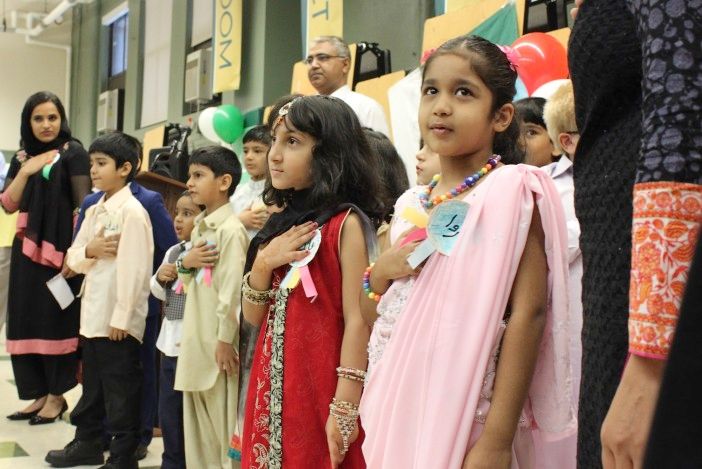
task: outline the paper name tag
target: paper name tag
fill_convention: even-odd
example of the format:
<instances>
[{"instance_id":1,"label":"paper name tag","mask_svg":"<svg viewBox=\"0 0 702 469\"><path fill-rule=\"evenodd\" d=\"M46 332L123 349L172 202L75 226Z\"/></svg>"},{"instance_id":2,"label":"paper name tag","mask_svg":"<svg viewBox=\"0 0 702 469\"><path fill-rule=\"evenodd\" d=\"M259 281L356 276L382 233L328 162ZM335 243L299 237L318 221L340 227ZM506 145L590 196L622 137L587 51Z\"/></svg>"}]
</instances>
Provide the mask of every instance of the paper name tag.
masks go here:
<instances>
[{"instance_id":1,"label":"paper name tag","mask_svg":"<svg viewBox=\"0 0 702 469\"><path fill-rule=\"evenodd\" d=\"M104 212L98 216L98 223L104 227L104 231L103 234L105 237L121 233L121 217L116 213Z\"/></svg>"},{"instance_id":2,"label":"paper name tag","mask_svg":"<svg viewBox=\"0 0 702 469\"><path fill-rule=\"evenodd\" d=\"M322 238L320 229L317 229L313 238L298 249L302 251L306 250L310 252L306 257L299 261L295 261L290 263L291 268L281 282L283 288L291 289L295 288L300 281L302 281L304 290L306 297L310 298L312 303L317 298L318 294L308 266L318 252Z\"/></svg>"},{"instance_id":3,"label":"paper name tag","mask_svg":"<svg viewBox=\"0 0 702 469\"><path fill-rule=\"evenodd\" d=\"M409 257L408 255L407 261L411 268L415 269L423 262L432 254L437 251L430 239L426 239L421 243L415 249Z\"/></svg>"},{"instance_id":4,"label":"paper name tag","mask_svg":"<svg viewBox=\"0 0 702 469\"><path fill-rule=\"evenodd\" d=\"M69 285L64 277L60 273L45 283L63 311L65 309L74 301L75 297Z\"/></svg>"},{"instance_id":5,"label":"paper name tag","mask_svg":"<svg viewBox=\"0 0 702 469\"><path fill-rule=\"evenodd\" d=\"M467 216L469 205L465 202L454 200L444 202L435 208L430 217L427 229L428 237L432 242L435 247L440 253L449 256L455 245L459 234Z\"/></svg>"},{"instance_id":6,"label":"paper name tag","mask_svg":"<svg viewBox=\"0 0 702 469\"><path fill-rule=\"evenodd\" d=\"M308 264L311 262L317 253L320 246L322 237L320 229L317 229L313 238L298 249L301 251L309 250L309 254L306 257L299 261L290 262L290 266L299 268Z\"/></svg>"},{"instance_id":7,"label":"paper name tag","mask_svg":"<svg viewBox=\"0 0 702 469\"><path fill-rule=\"evenodd\" d=\"M407 259L408 264L415 269L436 251L444 255L449 256L455 245L458 235L460 232L467 216L469 205L461 201L447 201L436 207L429 218L426 233L427 238L422 241ZM414 235L414 239L419 240L422 233L421 232L412 232L409 236Z\"/></svg>"}]
</instances>

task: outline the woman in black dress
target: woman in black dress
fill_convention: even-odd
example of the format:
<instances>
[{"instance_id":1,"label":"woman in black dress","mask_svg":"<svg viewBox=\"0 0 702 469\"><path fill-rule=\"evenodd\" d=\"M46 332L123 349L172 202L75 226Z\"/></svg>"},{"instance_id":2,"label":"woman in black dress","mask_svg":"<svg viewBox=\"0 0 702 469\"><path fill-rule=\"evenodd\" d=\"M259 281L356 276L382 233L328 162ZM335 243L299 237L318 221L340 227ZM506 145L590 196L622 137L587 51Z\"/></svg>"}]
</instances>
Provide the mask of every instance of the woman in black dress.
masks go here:
<instances>
[{"instance_id":1,"label":"woman in black dress","mask_svg":"<svg viewBox=\"0 0 702 469\"><path fill-rule=\"evenodd\" d=\"M578 466L584 469L641 467L645 444L674 330L702 215L702 108L700 99L702 75L702 0L587 0L575 2L579 7L569 43L569 64L574 88L577 126L581 136L576 153L574 168L576 212L581 226L581 246L584 264L583 287L583 357L579 417Z\"/></svg>"},{"instance_id":2,"label":"woman in black dress","mask_svg":"<svg viewBox=\"0 0 702 469\"><path fill-rule=\"evenodd\" d=\"M76 385L79 318L79 300L62 310L47 287L46 282L61 272L76 295L80 287L80 278L72 278L73 273L64 267L64 256L72 240L74 214L91 187L88 155L80 143L72 138L63 106L57 96L49 92L39 92L29 97L22 112L20 129L24 147L11 161L0 203L7 212L19 211L16 236L12 248L8 305L7 342L20 399L35 401L24 409L7 417L12 420L29 420L31 424L51 423L68 408L62 395Z\"/></svg>"}]
</instances>

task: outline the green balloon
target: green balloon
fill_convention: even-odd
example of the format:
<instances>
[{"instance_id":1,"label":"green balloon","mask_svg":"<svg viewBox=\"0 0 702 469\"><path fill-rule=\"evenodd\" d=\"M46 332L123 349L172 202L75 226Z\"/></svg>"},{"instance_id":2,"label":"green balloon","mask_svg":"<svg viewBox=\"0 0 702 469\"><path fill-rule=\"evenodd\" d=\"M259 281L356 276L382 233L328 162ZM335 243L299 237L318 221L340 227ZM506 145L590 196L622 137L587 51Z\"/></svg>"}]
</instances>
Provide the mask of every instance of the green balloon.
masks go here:
<instances>
[{"instance_id":1,"label":"green balloon","mask_svg":"<svg viewBox=\"0 0 702 469\"><path fill-rule=\"evenodd\" d=\"M232 143L243 133L244 125L244 118L238 107L230 104L225 104L218 107L213 118L213 125L215 132L221 140L227 143Z\"/></svg>"}]
</instances>

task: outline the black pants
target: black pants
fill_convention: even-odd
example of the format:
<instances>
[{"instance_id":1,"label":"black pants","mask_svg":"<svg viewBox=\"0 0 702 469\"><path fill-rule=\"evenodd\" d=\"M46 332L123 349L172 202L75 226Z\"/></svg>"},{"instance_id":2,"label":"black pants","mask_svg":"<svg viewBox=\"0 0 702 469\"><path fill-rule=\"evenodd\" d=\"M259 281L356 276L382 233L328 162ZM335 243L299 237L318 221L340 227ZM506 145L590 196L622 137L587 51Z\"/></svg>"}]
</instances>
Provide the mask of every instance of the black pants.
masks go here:
<instances>
[{"instance_id":1,"label":"black pants","mask_svg":"<svg viewBox=\"0 0 702 469\"><path fill-rule=\"evenodd\" d=\"M76 351L65 355L47 355L33 354L11 355L11 362L20 400L38 399L48 394L61 395L68 391L77 385L77 378L78 360Z\"/></svg>"},{"instance_id":2,"label":"black pants","mask_svg":"<svg viewBox=\"0 0 702 469\"><path fill-rule=\"evenodd\" d=\"M158 373L156 361L157 354L156 343L160 328L160 317L158 313L147 317L145 329L140 350L141 361L143 369L142 399L141 418L140 439L139 443L148 447L152 440L154 426L157 420L158 399L157 386L157 375Z\"/></svg>"},{"instance_id":3,"label":"black pants","mask_svg":"<svg viewBox=\"0 0 702 469\"><path fill-rule=\"evenodd\" d=\"M183 424L183 401L182 392L174 390L174 385L177 363L177 357L162 356L161 361L159 404L159 414L164 448L161 469L185 469L184 431Z\"/></svg>"},{"instance_id":4,"label":"black pants","mask_svg":"<svg viewBox=\"0 0 702 469\"><path fill-rule=\"evenodd\" d=\"M113 437L110 446L111 455L119 457L133 457L139 440L142 373L140 358L140 343L130 336L118 342L103 338L83 339L82 357L83 363L83 393L71 416L71 421L76 427L76 440L101 440L103 428L103 418L107 420L108 430Z\"/></svg>"}]
</instances>

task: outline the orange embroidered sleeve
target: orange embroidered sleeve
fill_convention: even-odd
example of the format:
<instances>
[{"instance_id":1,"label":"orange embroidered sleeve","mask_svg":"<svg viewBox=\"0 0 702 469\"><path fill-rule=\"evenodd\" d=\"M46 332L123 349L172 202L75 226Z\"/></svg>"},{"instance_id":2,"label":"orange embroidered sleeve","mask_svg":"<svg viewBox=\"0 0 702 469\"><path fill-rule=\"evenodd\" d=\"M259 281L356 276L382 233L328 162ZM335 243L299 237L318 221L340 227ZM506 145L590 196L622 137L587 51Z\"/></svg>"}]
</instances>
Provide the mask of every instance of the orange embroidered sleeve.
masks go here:
<instances>
[{"instance_id":1,"label":"orange embroidered sleeve","mask_svg":"<svg viewBox=\"0 0 702 469\"><path fill-rule=\"evenodd\" d=\"M636 183L634 190L632 241L632 264L630 290L629 339L629 351L634 354L655 359L665 359L669 351L677 322L679 310L702 218L702 186L688 183L669 182Z\"/></svg>"}]
</instances>

